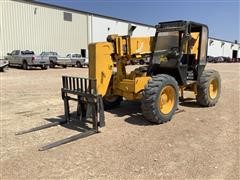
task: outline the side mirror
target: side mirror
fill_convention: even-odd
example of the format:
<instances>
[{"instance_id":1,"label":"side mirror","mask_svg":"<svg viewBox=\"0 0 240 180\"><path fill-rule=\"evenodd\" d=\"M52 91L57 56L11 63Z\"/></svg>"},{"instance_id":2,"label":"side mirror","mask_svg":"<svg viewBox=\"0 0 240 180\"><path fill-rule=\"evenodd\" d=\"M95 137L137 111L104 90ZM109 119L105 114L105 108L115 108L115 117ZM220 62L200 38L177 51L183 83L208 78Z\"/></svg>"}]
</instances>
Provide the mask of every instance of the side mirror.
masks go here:
<instances>
[{"instance_id":1,"label":"side mirror","mask_svg":"<svg viewBox=\"0 0 240 180\"><path fill-rule=\"evenodd\" d=\"M7 55L11 55L11 53L7 53Z\"/></svg>"}]
</instances>

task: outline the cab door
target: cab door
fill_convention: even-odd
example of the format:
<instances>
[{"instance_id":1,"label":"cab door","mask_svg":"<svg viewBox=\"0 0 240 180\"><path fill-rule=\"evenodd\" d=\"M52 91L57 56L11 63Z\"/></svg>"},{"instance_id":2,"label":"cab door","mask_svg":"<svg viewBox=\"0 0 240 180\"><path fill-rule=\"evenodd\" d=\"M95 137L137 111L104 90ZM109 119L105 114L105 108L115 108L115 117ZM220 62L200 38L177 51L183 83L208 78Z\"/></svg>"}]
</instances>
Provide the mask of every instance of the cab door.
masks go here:
<instances>
[{"instance_id":1,"label":"cab door","mask_svg":"<svg viewBox=\"0 0 240 180\"><path fill-rule=\"evenodd\" d=\"M15 54L15 50L13 51L9 54L8 53L7 60L8 60L10 64L15 64L14 60L13 59L13 55Z\"/></svg>"},{"instance_id":2,"label":"cab door","mask_svg":"<svg viewBox=\"0 0 240 180\"><path fill-rule=\"evenodd\" d=\"M19 54L20 56L20 50L16 50L12 52L11 61L12 64L17 64L21 63L19 59L20 59Z\"/></svg>"},{"instance_id":3,"label":"cab door","mask_svg":"<svg viewBox=\"0 0 240 180\"><path fill-rule=\"evenodd\" d=\"M48 61L49 59L48 54L46 52L42 54L41 59L43 61Z\"/></svg>"}]
</instances>

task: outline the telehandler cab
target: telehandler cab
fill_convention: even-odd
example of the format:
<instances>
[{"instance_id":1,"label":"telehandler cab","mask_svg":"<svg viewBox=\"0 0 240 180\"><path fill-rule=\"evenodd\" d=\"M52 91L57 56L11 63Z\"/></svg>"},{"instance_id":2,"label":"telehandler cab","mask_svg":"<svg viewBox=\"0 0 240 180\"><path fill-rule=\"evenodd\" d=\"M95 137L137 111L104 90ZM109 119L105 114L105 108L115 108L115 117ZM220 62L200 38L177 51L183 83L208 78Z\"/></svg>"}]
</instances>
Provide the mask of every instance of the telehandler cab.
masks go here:
<instances>
[{"instance_id":1,"label":"telehandler cab","mask_svg":"<svg viewBox=\"0 0 240 180\"><path fill-rule=\"evenodd\" d=\"M63 85L62 92L62 97L64 101L65 116L65 120L55 124L62 124L70 121L69 100L74 100L78 102L77 113L81 121L86 120L85 116L90 117L93 125L93 129L43 147L40 150L48 149L89 135L98 132L98 127L105 126L104 117L104 108L112 108L120 104L123 99L130 100L141 100L142 104L142 114L148 121L159 124L169 121L172 117L177 109L180 93L180 98L184 99L183 94L184 91L191 91L195 93L197 103L202 106L208 107L216 104L220 96L221 86L220 74L214 70L205 70L208 40L208 27L202 24L189 21L174 21L170 22L163 22L156 25L156 33L154 37L136 37L112 35L108 36L107 42L103 42L93 43L89 45L89 78L62 76ZM131 60L140 60L145 57L151 56L150 65L140 67L128 73L126 70L126 64ZM19 133L20 134L46 128L46 126L44 126ZM116 70L114 70L114 64L116 64ZM48 124L49 127L54 125Z\"/></svg>"}]
</instances>

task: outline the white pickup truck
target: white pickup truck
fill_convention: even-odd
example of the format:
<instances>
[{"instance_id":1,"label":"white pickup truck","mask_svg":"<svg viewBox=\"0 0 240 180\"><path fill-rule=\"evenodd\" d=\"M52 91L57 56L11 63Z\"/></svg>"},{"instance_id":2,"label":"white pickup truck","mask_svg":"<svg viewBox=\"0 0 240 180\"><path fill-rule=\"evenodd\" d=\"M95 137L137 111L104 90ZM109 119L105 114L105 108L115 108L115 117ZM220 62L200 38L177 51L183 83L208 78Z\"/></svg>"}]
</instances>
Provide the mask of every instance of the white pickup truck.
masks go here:
<instances>
[{"instance_id":1,"label":"white pickup truck","mask_svg":"<svg viewBox=\"0 0 240 180\"><path fill-rule=\"evenodd\" d=\"M71 61L70 58L66 57L60 57L57 52L53 52L49 51L51 52L43 52L37 57L40 59L44 60L48 60L50 63L50 68L54 68L56 66L63 66L61 67L65 68L69 65L71 65Z\"/></svg>"},{"instance_id":2,"label":"white pickup truck","mask_svg":"<svg viewBox=\"0 0 240 180\"><path fill-rule=\"evenodd\" d=\"M71 53L66 56L66 57L70 59L71 60L71 64L72 66L76 66L80 68L80 67L87 66L88 66L88 58L82 57L82 55L78 53Z\"/></svg>"},{"instance_id":3,"label":"white pickup truck","mask_svg":"<svg viewBox=\"0 0 240 180\"><path fill-rule=\"evenodd\" d=\"M24 51L19 50L15 50L10 53L7 53L7 55L4 59L9 61L9 66L19 66L26 70L30 68L28 67L41 67L41 69L47 69L49 65L49 60L43 59L39 59L38 56L35 56L33 51L26 50Z\"/></svg>"}]
</instances>

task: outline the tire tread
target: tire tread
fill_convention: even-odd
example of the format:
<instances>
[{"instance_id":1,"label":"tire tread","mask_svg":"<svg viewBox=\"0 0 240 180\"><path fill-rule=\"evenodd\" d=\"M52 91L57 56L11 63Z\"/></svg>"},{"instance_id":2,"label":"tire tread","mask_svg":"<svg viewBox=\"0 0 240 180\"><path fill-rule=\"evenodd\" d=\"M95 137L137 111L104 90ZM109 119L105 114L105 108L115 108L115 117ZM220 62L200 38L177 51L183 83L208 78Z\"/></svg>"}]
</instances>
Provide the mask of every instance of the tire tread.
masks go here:
<instances>
[{"instance_id":1,"label":"tire tread","mask_svg":"<svg viewBox=\"0 0 240 180\"><path fill-rule=\"evenodd\" d=\"M145 88L143 92L142 104L141 107L143 115L148 121L159 124L164 123L171 120L172 116L174 113L176 109L176 107L178 103L178 96L179 98L178 91L178 85L175 79L172 77L166 74L158 74L160 75L153 76L151 80L149 80L149 81ZM158 89L165 86L163 85L166 85L169 84L173 86L176 90L176 104L171 113L170 116L159 116L158 109L156 106L156 101L159 94L160 89Z\"/></svg>"}]
</instances>

